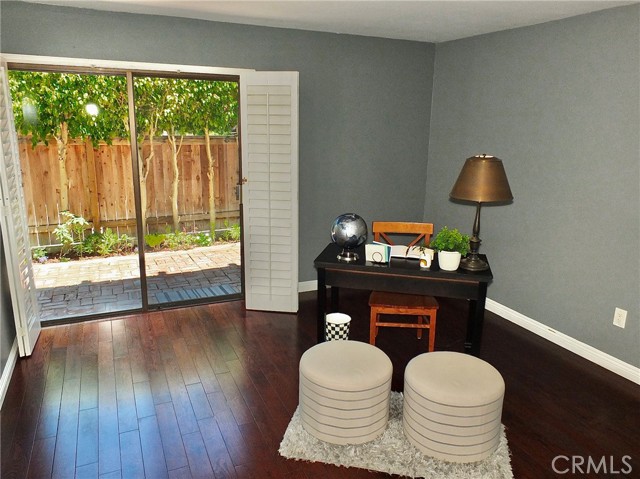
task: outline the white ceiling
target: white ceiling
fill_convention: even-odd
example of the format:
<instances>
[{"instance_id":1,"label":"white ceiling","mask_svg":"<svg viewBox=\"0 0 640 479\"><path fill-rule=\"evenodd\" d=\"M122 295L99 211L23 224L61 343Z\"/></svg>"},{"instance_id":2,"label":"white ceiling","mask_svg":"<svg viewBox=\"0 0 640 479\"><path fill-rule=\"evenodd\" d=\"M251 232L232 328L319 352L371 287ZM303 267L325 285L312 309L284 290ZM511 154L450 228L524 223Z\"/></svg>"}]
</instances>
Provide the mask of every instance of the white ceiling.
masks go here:
<instances>
[{"instance_id":1,"label":"white ceiling","mask_svg":"<svg viewBox=\"0 0 640 479\"><path fill-rule=\"evenodd\" d=\"M569 0L521 0L499 1L482 0L362 1L308 1L184 0L25 0L32 2L113 11L172 16L236 23L369 36L420 41L437 43L492 32L536 24L605 9L640 2L604 0L595 1Z\"/></svg>"}]
</instances>

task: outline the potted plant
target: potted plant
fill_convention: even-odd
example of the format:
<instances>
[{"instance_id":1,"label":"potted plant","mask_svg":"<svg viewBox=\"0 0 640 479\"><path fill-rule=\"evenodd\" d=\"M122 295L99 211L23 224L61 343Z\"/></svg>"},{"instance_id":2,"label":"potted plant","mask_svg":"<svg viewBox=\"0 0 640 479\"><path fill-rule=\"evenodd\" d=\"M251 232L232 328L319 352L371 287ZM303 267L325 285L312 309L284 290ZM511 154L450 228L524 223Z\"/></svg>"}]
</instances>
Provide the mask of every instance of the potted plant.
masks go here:
<instances>
[{"instance_id":1,"label":"potted plant","mask_svg":"<svg viewBox=\"0 0 640 479\"><path fill-rule=\"evenodd\" d=\"M462 256L466 256L469 251L470 237L461 233L456 229L450 229L445 225L430 243L431 248L438 252L438 262L441 270L450 271L454 271L458 269Z\"/></svg>"}]
</instances>

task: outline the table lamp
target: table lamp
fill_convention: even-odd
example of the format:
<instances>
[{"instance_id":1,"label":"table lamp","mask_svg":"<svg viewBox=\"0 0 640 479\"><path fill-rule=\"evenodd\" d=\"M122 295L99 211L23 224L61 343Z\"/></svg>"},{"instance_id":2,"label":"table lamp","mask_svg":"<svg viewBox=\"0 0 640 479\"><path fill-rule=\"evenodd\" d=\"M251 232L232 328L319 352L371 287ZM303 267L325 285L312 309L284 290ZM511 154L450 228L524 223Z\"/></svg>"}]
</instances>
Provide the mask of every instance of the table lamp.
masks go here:
<instances>
[{"instance_id":1,"label":"table lamp","mask_svg":"<svg viewBox=\"0 0 640 479\"><path fill-rule=\"evenodd\" d=\"M479 237L480 225L480 212L482 203L498 203L512 201L513 197L501 159L489 155L483 154L468 158L465 163L450 194L450 199L476 203L476 212L470 244L470 254L461 260L460 268L471 271L482 271L488 269L488 263L479 257L478 252L481 241Z\"/></svg>"}]
</instances>

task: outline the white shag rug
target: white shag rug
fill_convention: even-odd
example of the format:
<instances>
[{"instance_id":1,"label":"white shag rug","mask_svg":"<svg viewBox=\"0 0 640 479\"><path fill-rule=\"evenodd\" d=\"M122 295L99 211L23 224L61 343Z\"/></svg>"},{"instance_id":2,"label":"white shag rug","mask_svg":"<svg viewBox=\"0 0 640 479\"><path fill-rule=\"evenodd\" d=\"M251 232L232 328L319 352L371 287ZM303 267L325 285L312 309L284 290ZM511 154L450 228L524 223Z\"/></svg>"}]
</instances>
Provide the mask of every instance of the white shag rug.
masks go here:
<instances>
[{"instance_id":1,"label":"white shag rug","mask_svg":"<svg viewBox=\"0 0 640 479\"><path fill-rule=\"evenodd\" d=\"M339 466L360 468L414 478L489 479L513 479L507 440L503 425L499 446L493 455L483 461L470 463L452 463L425 456L406 440L402 426L403 393L391 392L389 424L385 432L375 440L361 445L333 445L317 439L303 429L297 408L291 420L279 448L279 453L285 458L327 463Z\"/></svg>"}]
</instances>

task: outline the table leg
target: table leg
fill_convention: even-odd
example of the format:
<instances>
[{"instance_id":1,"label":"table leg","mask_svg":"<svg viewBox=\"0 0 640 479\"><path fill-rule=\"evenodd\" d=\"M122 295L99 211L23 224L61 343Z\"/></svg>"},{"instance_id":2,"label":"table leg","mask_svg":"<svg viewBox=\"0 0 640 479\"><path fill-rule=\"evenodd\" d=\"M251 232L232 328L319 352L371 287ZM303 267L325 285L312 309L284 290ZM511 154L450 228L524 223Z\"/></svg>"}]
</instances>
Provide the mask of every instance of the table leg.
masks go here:
<instances>
[{"instance_id":1,"label":"table leg","mask_svg":"<svg viewBox=\"0 0 640 479\"><path fill-rule=\"evenodd\" d=\"M325 341L325 327L326 299L326 270L323 268L318 268L317 273L317 342L320 343Z\"/></svg>"},{"instance_id":2,"label":"table leg","mask_svg":"<svg viewBox=\"0 0 640 479\"><path fill-rule=\"evenodd\" d=\"M330 307L331 307L330 311L333 312L339 311L339 287L333 286L331 286L331 300Z\"/></svg>"},{"instance_id":3,"label":"table leg","mask_svg":"<svg viewBox=\"0 0 640 479\"><path fill-rule=\"evenodd\" d=\"M486 299L487 285L486 283L480 283L479 288L479 298L476 300L469 300L469 311L467 329L467 333L464 348L465 346L465 353L471 354L475 356L479 356L480 351L482 334Z\"/></svg>"}]
</instances>

